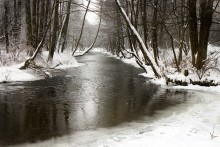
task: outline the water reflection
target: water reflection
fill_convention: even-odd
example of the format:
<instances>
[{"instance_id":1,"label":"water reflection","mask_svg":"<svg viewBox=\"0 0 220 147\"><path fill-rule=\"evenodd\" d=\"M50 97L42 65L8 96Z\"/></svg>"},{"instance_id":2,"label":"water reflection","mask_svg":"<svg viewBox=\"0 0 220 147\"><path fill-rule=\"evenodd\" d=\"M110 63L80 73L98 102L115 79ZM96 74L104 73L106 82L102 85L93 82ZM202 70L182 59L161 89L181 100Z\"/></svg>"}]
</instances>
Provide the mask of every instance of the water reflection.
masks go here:
<instances>
[{"instance_id":1,"label":"water reflection","mask_svg":"<svg viewBox=\"0 0 220 147\"><path fill-rule=\"evenodd\" d=\"M112 58L96 55L92 55L81 58L81 62L87 63L87 66L80 67L68 70L65 77L59 75L56 77L51 79L32 82L5 85L11 87L10 92L0 91L0 145L8 145L27 142L33 142L47 139L68 134L78 130L94 129L101 127L110 127L125 122L137 120L143 116L152 116L156 114L158 110L163 110L171 106L187 101L187 97L190 97L190 94L183 91L167 90L147 82L141 77L137 76L138 73L143 72L141 70L125 64L118 60ZM11 90L12 86L16 89Z\"/></svg>"}]
</instances>

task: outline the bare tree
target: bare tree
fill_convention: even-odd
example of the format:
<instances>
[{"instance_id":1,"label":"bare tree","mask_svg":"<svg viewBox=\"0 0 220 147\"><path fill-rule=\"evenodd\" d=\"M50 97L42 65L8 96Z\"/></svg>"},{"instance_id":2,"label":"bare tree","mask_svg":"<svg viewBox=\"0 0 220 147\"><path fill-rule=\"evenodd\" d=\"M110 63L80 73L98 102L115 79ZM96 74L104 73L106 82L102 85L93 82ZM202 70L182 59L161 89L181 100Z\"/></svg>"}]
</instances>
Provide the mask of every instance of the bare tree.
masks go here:
<instances>
[{"instance_id":1,"label":"bare tree","mask_svg":"<svg viewBox=\"0 0 220 147\"><path fill-rule=\"evenodd\" d=\"M57 33L59 25L59 0L54 0L54 12L53 25L52 34L52 38L50 47L49 52L48 61L51 61L53 58L56 47L57 35Z\"/></svg>"},{"instance_id":2,"label":"bare tree","mask_svg":"<svg viewBox=\"0 0 220 147\"><path fill-rule=\"evenodd\" d=\"M189 16L189 33L190 41L191 49L192 59L192 63L195 67L196 60L196 56L195 58L197 51L198 53L198 35L197 18L197 9L196 4L197 6L197 0L188 0Z\"/></svg>"},{"instance_id":3,"label":"bare tree","mask_svg":"<svg viewBox=\"0 0 220 147\"><path fill-rule=\"evenodd\" d=\"M32 42L33 44L32 37L32 25L31 21L32 23L31 10L31 5L30 0L25 0L25 16L26 20L25 18L26 22L26 31L27 45L33 47L32 44L33 46ZM32 48L29 54L30 55L34 54L33 53L33 51Z\"/></svg>"},{"instance_id":4,"label":"bare tree","mask_svg":"<svg viewBox=\"0 0 220 147\"><path fill-rule=\"evenodd\" d=\"M9 24L9 20L8 16L9 12L9 1L8 0L4 0L5 15L4 16L4 28L5 40L6 48L6 52L9 53L9 35L8 30L9 32L8 28Z\"/></svg>"},{"instance_id":5,"label":"bare tree","mask_svg":"<svg viewBox=\"0 0 220 147\"><path fill-rule=\"evenodd\" d=\"M63 52L64 51L67 39L67 34L69 22L70 16L70 11L72 0L70 0L66 3L68 3L67 6L67 8L66 13L67 13L64 21L64 25L62 29L62 35L63 41L61 45L61 52Z\"/></svg>"},{"instance_id":6,"label":"bare tree","mask_svg":"<svg viewBox=\"0 0 220 147\"><path fill-rule=\"evenodd\" d=\"M214 12L213 9L213 4L214 0L201 0L200 5L201 10L200 17L200 28L199 37L198 52L196 64L196 66L198 70L202 68L205 63L205 61L207 58L207 50L209 37L209 33L212 23L212 17Z\"/></svg>"},{"instance_id":7,"label":"bare tree","mask_svg":"<svg viewBox=\"0 0 220 147\"><path fill-rule=\"evenodd\" d=\"M74 49L72 54L74 57L74 55L77 50L81 40L84 28L86 17L89 10L89 6L91 2L91 0L88 0L88 2L85 12L83 19L83 20L80 33L79 37L77 41L75 49Z\"/></svg>"},{"instance_id":8,"label":"bare tree","mask_svg":"<svg viewBox=\"0 0 220 147\"><path fill-rule=\"evenodd\" d=\"M85 50L82 54L78 55L75 55L75 57L83 56L84 55L90 51L94 46L97 40L100 30L102 19L100 15L99 23L96 35L95 36L94 40L90 46L86 49Z\"/></svg>"},{"instance_id":9,"label":"bare tree","mask_svg":"<svg viewBox=\"0 0 220 147\"><path fill-rule=\"evenodd\" d=\"M117 5L121 14L124 18L124 19L128 25L130 30L133 32L136 37L142 52L145 56L147 60L154 72L156 77L164 77L165 75L156 63L153 58L151 54L148 50L139 34L132 24L131 23L128 17L121 4L119 0L115 0L115 2Z\"/></svg>"}]
</instances>

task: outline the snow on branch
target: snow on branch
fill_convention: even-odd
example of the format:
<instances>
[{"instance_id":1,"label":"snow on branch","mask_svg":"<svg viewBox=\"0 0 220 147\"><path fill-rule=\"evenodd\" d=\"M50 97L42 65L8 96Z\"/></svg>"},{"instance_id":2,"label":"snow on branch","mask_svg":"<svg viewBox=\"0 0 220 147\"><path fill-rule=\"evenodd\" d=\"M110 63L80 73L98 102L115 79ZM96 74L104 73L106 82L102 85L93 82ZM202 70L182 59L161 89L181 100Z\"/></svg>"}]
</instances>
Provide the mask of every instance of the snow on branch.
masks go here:
<instances>
[{"instance_id":1,"label":"snow on branch","mask_svg":"<svg viewBox=\"0 0 220 147\"><path fill-rule=\"evenodd\" d=\"M148 51L146 46L143 41L141 37L135 28L131 23L128 17L119 0L115 0L117 7L118 5L119 10L127 24L129 28L133 33L137 39L138 42L140 46L143 50L143 54L146 54L147 58L148 61L155 74L155 76L159 78L162 77L166 77L165 73L163 72L162 71L155 61L154 61L153 57L149 51Z\"/></svg>"}]
</instances>

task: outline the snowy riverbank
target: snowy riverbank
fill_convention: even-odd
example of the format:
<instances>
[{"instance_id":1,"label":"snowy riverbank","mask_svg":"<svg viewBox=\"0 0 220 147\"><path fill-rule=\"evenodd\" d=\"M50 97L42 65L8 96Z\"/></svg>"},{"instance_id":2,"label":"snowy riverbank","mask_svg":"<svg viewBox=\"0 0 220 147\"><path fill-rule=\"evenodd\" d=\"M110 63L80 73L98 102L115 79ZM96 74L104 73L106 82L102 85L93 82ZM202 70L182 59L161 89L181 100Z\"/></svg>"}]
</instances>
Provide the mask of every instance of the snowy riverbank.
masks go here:
<instances>
[{"instance_id":1,"label":"snowy riverbank","mask_svg":"<svg viewBox=\"0 0 220 147\"><path fill-rule=\"evenodd\" d=\"M148 146L153 147L198 147L219 147L220 143L220 120L219 116L220 110L219 108L220 104L219 94L213 93L196 92L192 94L192 98L185 103L169 108L164 111L157 111L157 115L152 118L146 117L143 118L134 122L124 123L118 126L109 128L102 128L93 130L74 132L74 134L62 137L55 138L50 140L32 144L23 144L19 146L26 147L43 147L41 146L50 147L137 147L135 146L144 147Z\"/></svg>"},{"instance_id":2,"label":"snowy riverbank","mask_svg":"<svg viewBox=\"0 0 220 147\"><path fill-rule=\"evenodd\" d=\"M113 147L137 147L135 146L144 147L148 146L151 147L198 147L196 146L205 147L220 147L220 116L219 118L220 110L220 90L219 86L215 87L204 87L191 85L189 86L166 86L163 80L161 81L153 79L150 81L161 85L162 89L170 88L174 89L187 89L192 92L192 97L188 99L186 103L178 105L174 107L169 108L163 111L158 111L156 116L152 117L154 118L145 117L140 120L134 121L136 122L125 123L115 127L109 128L102 128L94 130L76 132L71 135L53 139L39 143L35 144L27 144L21 146L30 146L39 147L43 146L52 147ZM134 59L122 59L124 62L138 67ZM144 76L153 78L153 74L151 73L149 74L141 74Z\"/></svg>"},{"instance_id":3,"label":"snowy riverbank","mask_svg":"<svg viewBox=\"0 0 220 147\"><path fill-rule=\"evenodd\" d=\"M43 79L45 78L45 73L48 74L50 74L46 72L44 73L43 71L31 69L23 70L18 69L23 65L24 60L25 62L26 54L21 54L22 58L21 56L18 61L13 61L12 63L12 59L9 56L11 55L5 55L8 60L9 58L10 62L7 63L9 64L1 64L0 71L0 83L3 82L23 81L31 81ZM46 69L49 68L63 69L81 66L83 64L78 63L75 59L75 58L71 56L71 54L67 52L58 54L57 52L56 54L55 52L53 61L51 63L47 63L46 61L48 56L48 52L46 51L41 54L41 55L37 57L36 61L37 65L42 67Z\"/></svg>"},{"instance_id":4,"label":"snowy riverbank","mask_svg":"<svg viewBox=\"0 0 220 147\"><path fill-rule=\"evenodd\" d=\"M160 85L165 88L180 89L201 91L212 92L216 92L220 93L220 85L216 86L212 86L208 87L195 85L190 84L187 86L167 86L166 84L166 80L162 78L163 79L159 79L155 78L154 74L150 66L145 67L147 68L148 73L143 73L139 75L143 76L147 78L150 78L150 82L154 83L155 84ZM198 75L197 75L194 73L190 73L188 77L187 78L182 74L184 73L175 73L172 68L171 70L171 74L168 74L168 78L169 76L170 78L184 81L189 81L189 79L196 80L194 81L199 80ZM100 52L116 58L122 60L123 62L139 68L139 65L136 63L135 58L127 59L121 58L123 59L121 59L115 55L113 55L105 50L106 49L98 48L96 49L94 49L93 52ZM218 71L213 71L209 72L208 71L208 75L204 75L203 80L213 80L217 83L220 83L220 75ZM218 50L220 48L209 45L209 54ZM218 67L219 68L220 70L220 67Z\"/></svg>"},{"instance_id":5,"label":"snowy riverbank","mask_svg":"<svg viewBox=\"0 0 220 147\"><path fill-rule=\"evenodd\" d=\"M187 99L187 103L180 104L162 111L157 111L155 116L153 118L145 117L129 123L124 123L118 126L109 128L101 128L93 130L75 132L69 135L31 144L22 144L21 147L45 147L109 147L134 147L138 146L143 147L149 146L150 147L198 147L196 146L205 147L219 147L220 145L220 96L220 90L219 86L215 87L204 87L191 85L189 86L166 86L164 81L152 79L150 81L161 85L162 89L172 88L175 92L176 89L191 89L192 95L190 99ZM134 59L124 59L123 61L138 67ZM67 60L65 63L70 66L78 65L74 60L68 61L68 58L64 58ZM54 63L49 63L54 66L58 65L60 62L57 58ZM148 74L142 74L144 76L153 78L153 74L149 72ZM63 61L64 57L56 57ZM18 67L16 66L12 68Z\"/></svg>"}]
</instances>

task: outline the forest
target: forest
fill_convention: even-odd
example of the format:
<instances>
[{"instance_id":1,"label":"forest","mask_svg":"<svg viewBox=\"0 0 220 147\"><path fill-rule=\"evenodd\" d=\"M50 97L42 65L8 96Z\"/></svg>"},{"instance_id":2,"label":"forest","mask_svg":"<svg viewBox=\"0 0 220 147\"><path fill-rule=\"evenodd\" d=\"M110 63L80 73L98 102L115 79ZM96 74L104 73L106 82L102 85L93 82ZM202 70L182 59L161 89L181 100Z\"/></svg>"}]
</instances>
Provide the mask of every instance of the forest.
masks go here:
<instances>
[{"instance_id":1,"label":"forest","mask_svg":"<svg viewBox=\"0 0 220 147\"><path fill-rule=\"evenodd\" d=\"M151 147L219 147L220 141L220 31L220 0L0 0L0 146L37 147L76 147L134 147L138 146Z\"/></svg>"},{"instance_id":2,"label":"forest","mask_svg":"<svg viewBox=\"0 0 220 147\"><path fill-rule=\"evenodd\" d=\"M67 50L73 57L77 51L84 51L85 54L94 47L106 48L110 52L115 55L125 58L135 57L138 64L148 73L146 66L150 66L157 78L164 77L167 83L171 82L180 85L184 85L189 84L179 80L172 79L169 75L182 73L187 77L189 73L197 76L197 79L190 79L191 83L202 85L218 85L218 81L208 80L206 76L211 72L215 75L219 73L219 49L208 49L213 46L217 47L219 43L220 28L219 23L219 0L120 0L103 1L79 0L12 0L1 0L0 3L0 30L1 64L5 64L11 62L4 58L5 54L13 54L13 60L18 60L22 53L26 52L30 57L20 69L24 69L28 68L30 63L33 63L37 55L44 50L49 52L46 63L52 61L55 52L61 53ZM93 13L94 24L88 22L89 13Z\"/></svg>"}]
</instances>

